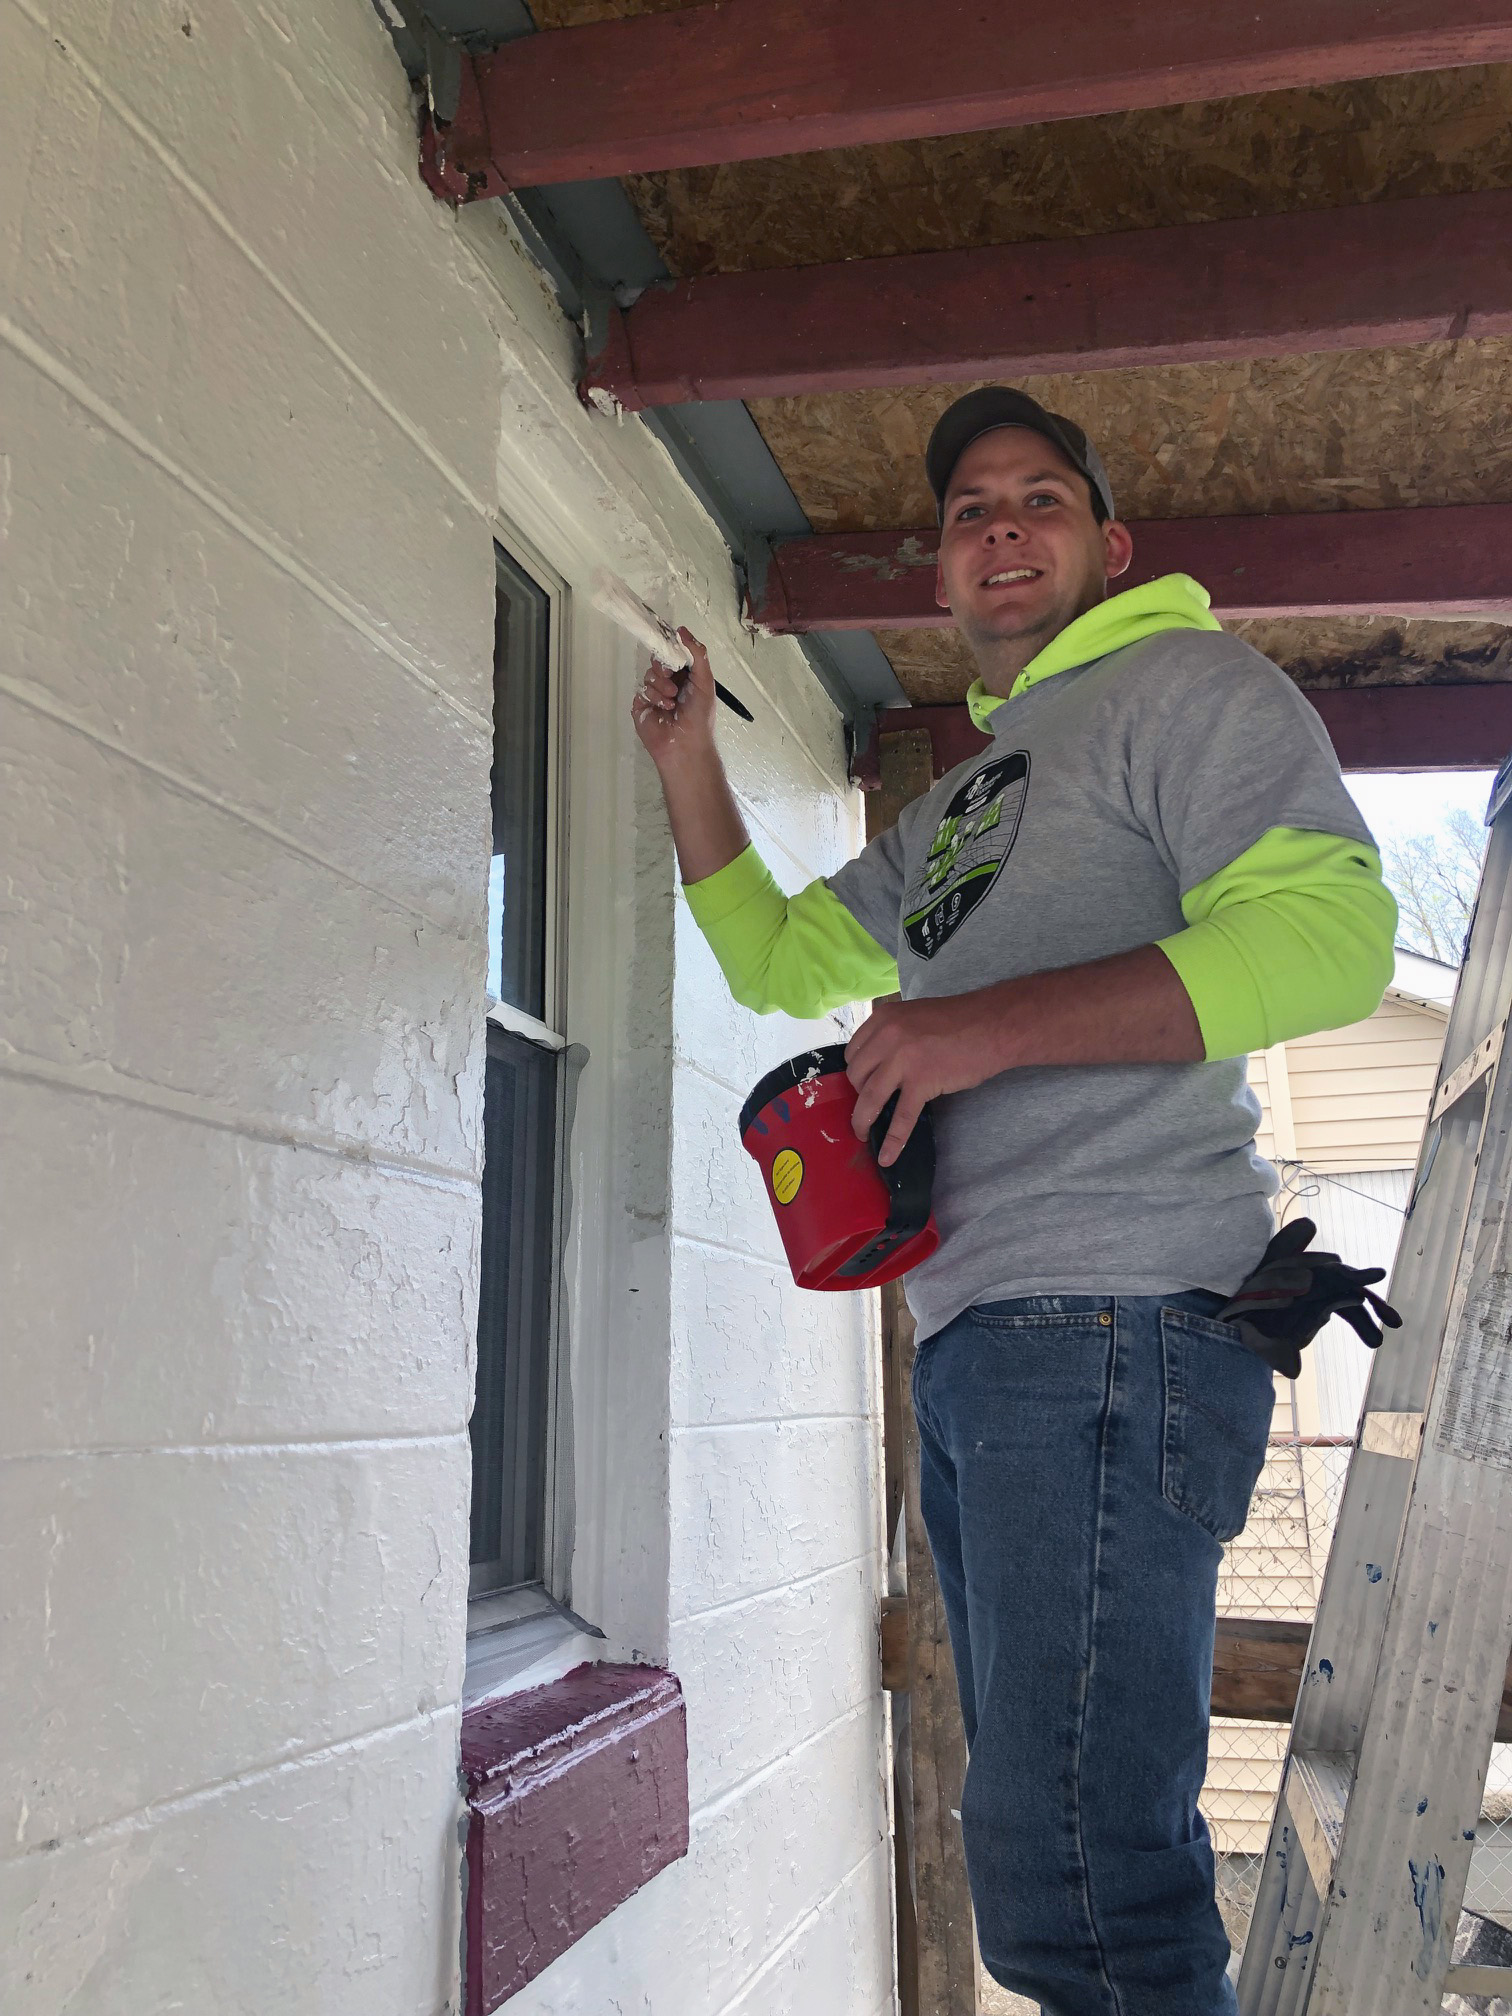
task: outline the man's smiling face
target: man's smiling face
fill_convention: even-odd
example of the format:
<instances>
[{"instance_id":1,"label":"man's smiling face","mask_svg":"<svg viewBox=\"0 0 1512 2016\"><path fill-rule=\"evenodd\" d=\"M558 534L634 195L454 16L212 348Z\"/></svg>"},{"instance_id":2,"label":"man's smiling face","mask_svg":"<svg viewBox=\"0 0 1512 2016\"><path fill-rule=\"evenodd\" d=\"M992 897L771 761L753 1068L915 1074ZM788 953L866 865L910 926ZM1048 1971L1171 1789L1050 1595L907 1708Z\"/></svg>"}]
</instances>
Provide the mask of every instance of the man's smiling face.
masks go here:
<instances>
[{"instance_id":1,"label":"man's smiling face","mask_svg":"<svg viewBox=\"0 0 1512 2016\"><path fill-rule=\"evenodd\" d=\"M994 668L1017 671L1069 622L1104 598L1108 579L1126 569L1133 549L1126 528L1117 521L1098 523L1088 482L1046 437L1026 428L1011 426L994 429L969 444L954 467L945 499L936 586L937 605L951 610L990 685Z\"/></svg>"}]
</instances>

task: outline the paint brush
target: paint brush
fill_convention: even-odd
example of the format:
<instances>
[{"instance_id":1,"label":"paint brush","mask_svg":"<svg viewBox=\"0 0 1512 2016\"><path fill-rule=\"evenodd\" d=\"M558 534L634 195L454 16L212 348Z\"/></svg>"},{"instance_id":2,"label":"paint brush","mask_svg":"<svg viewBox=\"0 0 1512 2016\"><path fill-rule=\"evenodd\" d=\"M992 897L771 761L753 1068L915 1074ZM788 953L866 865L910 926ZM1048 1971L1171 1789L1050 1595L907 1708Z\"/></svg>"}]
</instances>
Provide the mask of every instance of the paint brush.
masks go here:
<instances>
[{"instance_id":1,"label":"paint brush","mask_svg":"<svg viewBox=\"0 0 1512 2016\"><path fill-rule=\"evenodd\" d=\"M673 628L656 615L624 581L607 569L596 569L590 585L590 605L638 642L671 671L686 673L692 662L692 653ZM715 695L744 721L753 721L753 715L737 697L716 680Z\"/></svg>"}]
</instances>

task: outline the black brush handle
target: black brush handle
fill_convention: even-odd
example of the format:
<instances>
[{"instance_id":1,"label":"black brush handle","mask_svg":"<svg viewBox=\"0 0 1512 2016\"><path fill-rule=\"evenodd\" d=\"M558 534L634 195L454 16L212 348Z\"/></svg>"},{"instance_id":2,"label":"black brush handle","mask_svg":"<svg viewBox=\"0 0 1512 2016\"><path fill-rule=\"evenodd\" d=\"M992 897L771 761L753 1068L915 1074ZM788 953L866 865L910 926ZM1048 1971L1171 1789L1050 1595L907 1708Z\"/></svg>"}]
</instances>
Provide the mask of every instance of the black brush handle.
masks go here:
<instances>
[{"instance_id":1,"label":"black brush handle","mask_svg":"<svg viewBox=\"0 0 1512 2016\"><path fill-rule=\"evenodd\" d=\"M754 718L749 709L721 683L715 680L715 689L717 697L740 718L751 723Z\"/></svg>"},{"instance_id":2,"label":"black brush handle","mask_svg":"<svg viewBox=\"0 0 1512 2016\"><path fill-rule=\"evenodd\" d=\"M749 709L727 688L716 679L714 683L717 698L740 718L751 723L754 719ZM688 676L690 668L685 667L673 674L680 691Z\"/></svg>"}]
</instances>

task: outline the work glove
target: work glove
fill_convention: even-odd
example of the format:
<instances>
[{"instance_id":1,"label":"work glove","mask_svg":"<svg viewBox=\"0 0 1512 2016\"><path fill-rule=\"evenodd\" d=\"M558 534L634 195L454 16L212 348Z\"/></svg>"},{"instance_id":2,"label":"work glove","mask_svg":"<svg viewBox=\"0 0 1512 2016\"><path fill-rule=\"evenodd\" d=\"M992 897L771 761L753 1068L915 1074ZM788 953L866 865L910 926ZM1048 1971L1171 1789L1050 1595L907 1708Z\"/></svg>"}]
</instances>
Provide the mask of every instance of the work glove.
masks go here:
<instances>
[{"instance_id":1,"label":"work glove","mask_svg":"<svg viewBox=\"0 0 1512 2016\"><path fill-rule=\"evenodd\" d=\"M1271 1240L1259 1264L1216 1316L1234 1327L1245 1346L1286 1377L1295 1379L1301 1372L1301 1353L1333 1314L1342 1317L1372 1350L1383 1341L1382 1325L1395 1329L1402 1325L1399 1314L1370 1289L1372 1284L1385 1278L1385 1268L1353 1269L1332 1252L1306 1251L1317 1230L1312 1220L1300 1217L1282 1228Z\"/></svg>"}]
</instances>

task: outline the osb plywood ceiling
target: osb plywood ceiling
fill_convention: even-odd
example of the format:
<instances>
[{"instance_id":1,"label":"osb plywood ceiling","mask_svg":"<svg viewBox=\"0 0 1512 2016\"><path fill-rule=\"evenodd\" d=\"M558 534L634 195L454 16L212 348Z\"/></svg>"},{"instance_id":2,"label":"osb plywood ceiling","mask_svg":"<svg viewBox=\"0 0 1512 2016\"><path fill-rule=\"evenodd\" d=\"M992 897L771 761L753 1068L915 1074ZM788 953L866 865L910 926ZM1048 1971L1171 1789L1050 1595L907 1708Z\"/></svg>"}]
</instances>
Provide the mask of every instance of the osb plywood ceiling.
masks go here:
<instances>
[{"instance_id":1,"label":"osb plywood ceiling","mask_svg":"<svg viewBox=\"0 0 1512 2016\"><path fill-rule=\"evenodd\" d=\"M626 185L669 267L680 275L1124 231L1512 186L1512 66L1483 66L1019 128L630 177Z\"/></svg>"},{"instance_id":2,"label":"osb plywood ceiling","mask_svg":"<svg viewBox=\"0 0 1512 2016\"><path fill-rule=\"evenodd\" d=\"M1346 686L1512 681L1512 628L1492 622L1405 620L1386 617L1339 617L1304 621L1233 621L1224 626L1288 669L1304 688L1322 689ZM968 654L955 630L881 630L875 634L912 700L923 703L961 700L975 672Z\"/></svg>"},{"instance_id":3,"label":"osb plywood ceiling","mask_svg":"<svg viewBox=\"0 0 1512 2016\"><path fill-rule=\"evenodd\" d=\"M1023 385L1050 408L1076 417L1101 446L1121 515L1134 519L1512 501L1512 338L1395 350L1026 379ZM934 387L753 402L751 410L811 522L821 531L928 525L934 512L921 457L934 420L965 386ZM1307 686L1512 677L1511 632L1491 623L1394 622L1387 618L1232 625ZM967 649L954 631L877 632L879 642L912 700L958 700L975 673Z\"/></svg>"},{"instance_id":4,"label":"osb plywood ceiling","mask_svg":"<svg viewBox=\"0 0 1512 2016\"><path fill-rule=\"evenodd\" d=\"M1028 127L630 177L624 186L670 270L682 276L1125 231L1512 187L1512 66L1481 66ZM1512 338L1083 374L1023 381L1038 399L1079 419L1103 450L1122 516L1148 518L1512 502ZM920 459L933 420L966 385L931 386L752 401L751 412L815 529L836 531L921 526L933 517ZM1493 622L1406 622L1382 617L1235 625L1307 686L1512 678L1512 631ZM966 652L953 631L878 632L879 641L914 699L958 698L972 674ZM542 27L671 10L693 0L535 0Z\"/></svg>"},{"instance_id":5,"label":"osb plywood ceiling","mask_svg":"<svg viewBox=\"0 0 1512 2016\"><path fill-rule=\"evenodd\" d=\"M1100 445L1121 516L1157 518L1512 500L1512 338L1396 349L1027 378L1019 382L1052 409L1074 416ZM967 385L934 386L750 402L758 424L817 530L920 526L934 517L921 457L935 419Z\"/></svg>"}]
</instances>

